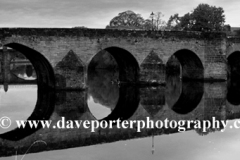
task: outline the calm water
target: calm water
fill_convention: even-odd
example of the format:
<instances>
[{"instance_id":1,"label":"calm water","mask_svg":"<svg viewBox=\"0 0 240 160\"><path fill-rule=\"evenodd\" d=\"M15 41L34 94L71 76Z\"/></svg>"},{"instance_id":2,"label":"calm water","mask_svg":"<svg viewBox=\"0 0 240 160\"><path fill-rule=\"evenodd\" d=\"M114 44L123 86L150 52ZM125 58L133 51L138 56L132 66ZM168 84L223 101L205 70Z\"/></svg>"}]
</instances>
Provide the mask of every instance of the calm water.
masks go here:
<instances>
[{"instance_id":1,"label":"calm water","mask_svg":"<svg viewBox=\"0 0 240 160\"><path fill-rule=\"evenodd\" d=\"M140 160L153 159L173 160L177 159L192 160L215 160L236 159L240 156L238 149L240 145L240 130L236 129L230 129L230 125L240 117L240 102L238 96L240 92L237 82L208 83L190 82L182 82L179 76L175 76L167 77L167 81L166 86L144 87L117 85L118 73L109 71L97 70L89 74L88 81L89 90L80 92L75 91L48 93L39 90L36 85L9 85L7 93L1 84L0 89L0 117L7 116L13 120L41 118L50 119L54 124L64 116L67 120L85 120L102 119L108 117L114 119L118 118L134 120L145 120L147 116L154 120L163 120L167 118L170 120L210 120L214 117L219 120L229 120L228 126L224 132L214 129L209 129L207 133L192 128L186 132L180 133L175 129L143 129L141 133L136 133L136 129L99 129L93 133L88 129L46 129L40 128L34 131L24 130L14 130L17 124L14 124L7 130L0 129L0 159L9 160L21 159L25 160L36 159L63 160L67 159L77 160L81 159L86 160L108 160L136 159ZM31 154L22 155L27 152Z\"/></svg>"}]
</instances>

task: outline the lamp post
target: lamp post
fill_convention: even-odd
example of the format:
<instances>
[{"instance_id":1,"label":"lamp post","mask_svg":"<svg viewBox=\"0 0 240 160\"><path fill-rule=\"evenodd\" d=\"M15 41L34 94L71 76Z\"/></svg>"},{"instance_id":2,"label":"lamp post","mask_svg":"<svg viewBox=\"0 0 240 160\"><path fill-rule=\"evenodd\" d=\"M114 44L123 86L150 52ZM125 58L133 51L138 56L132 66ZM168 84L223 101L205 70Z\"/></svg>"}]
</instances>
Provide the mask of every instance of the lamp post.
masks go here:
<instances>
[{"instance_id":1,"label":"lamp post","mask_svg":"<svg viewBox=\"0 0 240 160\"><path fill-rule=\"evenodd\" d=\"M154 30L153 21L154 15L153 11L150 15L150 16L152 19L152 30Z\"/></svg>"}]
</instances>

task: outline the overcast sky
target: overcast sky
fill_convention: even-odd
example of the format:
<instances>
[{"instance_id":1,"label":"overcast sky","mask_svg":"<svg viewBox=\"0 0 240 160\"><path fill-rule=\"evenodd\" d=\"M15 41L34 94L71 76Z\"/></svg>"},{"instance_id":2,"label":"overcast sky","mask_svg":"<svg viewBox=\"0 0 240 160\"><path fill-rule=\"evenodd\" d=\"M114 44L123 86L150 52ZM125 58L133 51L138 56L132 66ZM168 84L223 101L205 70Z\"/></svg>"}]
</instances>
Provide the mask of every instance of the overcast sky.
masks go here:
<instances>
[{"instance_id":1,"label":"overcast sky","mask_svg":"<svg viewBox=\"0 0 240 160\"><path fill-rule=\"evenodd\" d=\"M218 7L222 7L224 9L226 18L226 24L230 24L231 26L240 27L240 0L0 0L0 27L64 27L85 26L89 28L105 28L109 21L119 13L130 9L136 13L141 14L143 18L147 19L152 11L155 12L162 12L164 15L163 19L167 21L171 15L177 13L181 16L197 7L198 4L205 3Z\"/></svg>"}]
</instances>

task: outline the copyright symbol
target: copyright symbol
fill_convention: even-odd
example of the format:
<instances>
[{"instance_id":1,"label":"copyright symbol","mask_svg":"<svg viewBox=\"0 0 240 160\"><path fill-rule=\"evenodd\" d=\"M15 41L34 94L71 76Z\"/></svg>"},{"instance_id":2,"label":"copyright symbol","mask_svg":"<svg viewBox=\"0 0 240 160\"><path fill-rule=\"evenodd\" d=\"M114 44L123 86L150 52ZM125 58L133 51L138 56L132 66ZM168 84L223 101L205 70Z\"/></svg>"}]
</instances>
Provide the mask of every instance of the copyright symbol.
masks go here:
<instances>
[{"instance_id":1,"label":"copyright symbol","mask_svg":"<svg viewBox=\"0 0 240 160\"><path fill-rule=\"evenodd\" d=\"M2 117L0 120L0 127L4 129L6 129L10 127L11 123L11 119L7 117Z\"/></svg>"}]
</instances>

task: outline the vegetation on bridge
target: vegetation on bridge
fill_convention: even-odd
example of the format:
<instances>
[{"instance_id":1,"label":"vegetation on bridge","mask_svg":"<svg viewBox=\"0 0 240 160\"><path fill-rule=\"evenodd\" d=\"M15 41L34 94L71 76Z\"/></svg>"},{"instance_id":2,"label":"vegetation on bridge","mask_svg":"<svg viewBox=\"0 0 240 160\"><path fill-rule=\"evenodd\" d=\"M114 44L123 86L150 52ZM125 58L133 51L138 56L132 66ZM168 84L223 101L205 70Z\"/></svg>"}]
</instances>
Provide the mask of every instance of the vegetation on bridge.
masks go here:
<instances>
[{"instance_id":1,"label":"vegetation on bridge","mask_svg":"<svg viewBox=\"0 0 240 160\"><path fill-rule=\"evenodd\" d=\"M106 27L108 29L123 29L146 30L164 30L187 31L225 31L230 29L230 25L224 25L225 21L225 17L223 8L219 7L211 6L207 4L199 4L193 11L182 16L177 13L171 16L170 17L167 23L162 19L163 15L161 12L152 13L149 18L145 20L140 14L137 14L132 11L127 11L119 13L118 16L114 17Z\"/></svg>"},{"instance_id":2,"label":"vegetation on bridge","mask_svg":"<svg viewBox=\"0 0 240 160\"><path fill-rule=\"evenodd\" d=\"M181 17L177 14L175 14L169 18L167 25L167 27L171 30L177 30L196 31L223 31L224 29L225 17L223 8L219 7L211 6L207 4L199 4L191 13L187 13L183 16Z\"/></svg>"}]
</instances>

